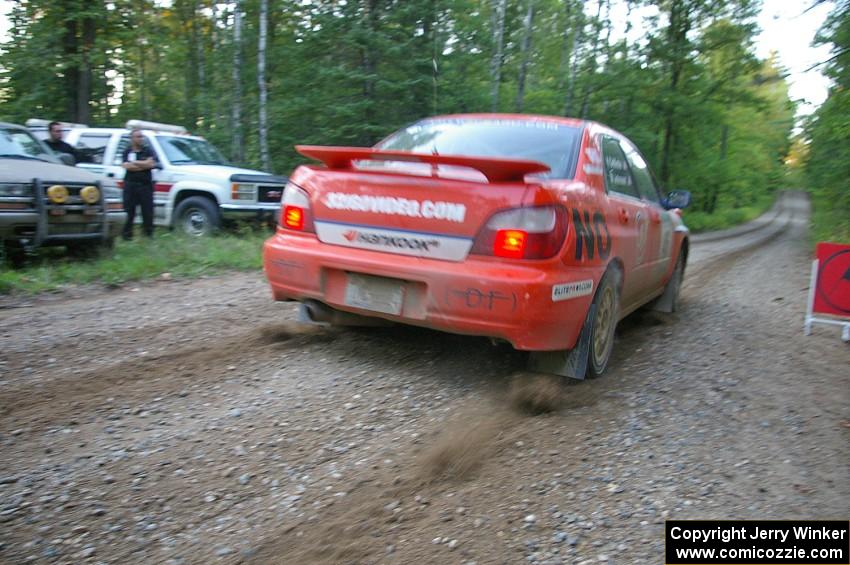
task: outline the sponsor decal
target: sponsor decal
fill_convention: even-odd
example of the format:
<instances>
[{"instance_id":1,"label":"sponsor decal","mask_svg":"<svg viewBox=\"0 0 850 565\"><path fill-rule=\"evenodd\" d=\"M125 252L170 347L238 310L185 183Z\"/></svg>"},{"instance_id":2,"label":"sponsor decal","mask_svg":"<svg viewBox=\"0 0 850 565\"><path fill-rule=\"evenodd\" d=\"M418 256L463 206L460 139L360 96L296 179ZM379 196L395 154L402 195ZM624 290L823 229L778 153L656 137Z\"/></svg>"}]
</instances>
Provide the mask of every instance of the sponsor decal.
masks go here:
<instances>
[{"instance_id":1,"label":"sponsor decal","mask_svg":"<svg viewBox=\"0 0 850 565\"><path fill-rule=\"evenodd\" d=\"M425 200L421 201L397 197L361 195L332 192L325 195L324 204L329 208L335 210L367 212L391 215L396 215L419 218L443 220L461 223L465 220L466 207L462 204L450 202Z\"/></svg>"},{"instance_id":2,"label":"sponsor decal","mask_svg":"<svg viewBox=\"0 0 850 565\"><path fill-rule=\"evenodd\" d=\"M590 295L593 291L593 279L587 280L553 285L552 290L552 301L554 302L566 300L583 296Z\"/></svg>"},{"instance_id":3,"label":"sponsor decal","mask_svg":"<svg viewBox=\"0 0 850 565\"><path fill-rule=\"evenodd\" d=\"M575 251L575 259L580 260L585 256L592 260L597 252L600 259L607 259L611 251L612 239L603 214L599 211L594 212L592 216L589 211L583 211L573 208L572 215L576 234Z\"/></svg>"},{"instance_id":4,"label":"sponsor decal","mask_svg":"<svg viewBox=\"0 0 850 565\"><path fill-rule=\"evenodd\" d=\"M472 245L472 239L438 234L422 233L316 220L315 224L319 240L325 243L369 250L454 261L461 261L466 257Z\"/></svg>"},{"instance_id":5,"label":"sponsor decal","mask_svg":"<svg viewBox=\"0 0 850 565\"><path fill-rule=\"evenodd\" d=\"M353 229L345 231L342 235L348 242L357 242L375 246L391 247L396 248L429 251L440 246L440 242L435 239L427 239L416 237L390 235L372 232L373 233L367 233Z\"/></svg>"},{"instance_id":6,"label":"sponsor decal","mask_svg":"<svg viewBox=\"0 0 850 565\"><path fill-rule=\"evenodd\" d=\"M447 303L451 304L451 297L457 298L466 307L472 309L484 309L492 311L497 304L505 302L511 304L511 311L516 310L516 296L513 292L509 295L496 290L488 290L469 287L463 290L457 289L451 289L449 297L447 299Z\"/></svg>"}]
</instances>

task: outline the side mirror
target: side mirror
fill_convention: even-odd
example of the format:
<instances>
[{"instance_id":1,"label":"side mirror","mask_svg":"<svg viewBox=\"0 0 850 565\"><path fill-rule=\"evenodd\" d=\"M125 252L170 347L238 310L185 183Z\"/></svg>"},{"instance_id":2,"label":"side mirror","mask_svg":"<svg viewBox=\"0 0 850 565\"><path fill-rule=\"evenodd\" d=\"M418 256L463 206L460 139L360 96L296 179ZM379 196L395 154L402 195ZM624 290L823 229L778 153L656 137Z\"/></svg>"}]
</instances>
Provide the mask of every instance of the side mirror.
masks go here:
<instances>
[{"instance_id":1,"label":"side mirror","mask_svg":"<svg viewBox=\"0 0 850 565\"><path fill-rule=\"evenodd\" d=\"M58 153L58 156L62 163L69 166L75 166L76 162L74 158L71 154L65 153Z\"/></svg>"},{"instance_id":2,"label":"side mirror","mask_svg":"<svg viewBox=\"0 0 850 565\"><path fill-rule=\"evenodd\" d=\"M690 205L692 197L690 192L685 190L675 190L668 193L667 197L662 200L662 204L665 209L682 209L686 208Z\"/></svg>"}]
</instances>

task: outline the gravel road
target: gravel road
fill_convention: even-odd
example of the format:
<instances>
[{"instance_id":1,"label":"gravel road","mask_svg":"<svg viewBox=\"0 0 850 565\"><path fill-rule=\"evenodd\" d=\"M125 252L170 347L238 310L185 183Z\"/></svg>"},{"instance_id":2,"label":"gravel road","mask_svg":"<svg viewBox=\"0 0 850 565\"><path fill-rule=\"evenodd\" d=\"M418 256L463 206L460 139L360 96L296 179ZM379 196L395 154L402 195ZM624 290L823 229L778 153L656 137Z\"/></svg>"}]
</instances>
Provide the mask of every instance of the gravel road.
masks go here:
<instances>
[{"instance_id":1,"label":"gravel road","mask_svg":"<svg viewBox=\"0 0 850 565\"><path fill-rule=\"evenodd\" d=\"M404 327L343 330L298 326L294 304L273 303L261 272L192 281L158 281L115 289L78 289L31 299L4 298L0 307L0 562L11 563L661 563L664 519L847 518L850 507L850 353L835 328L818 327L810 338L802 335L810 259L805 238L809 204L801 194L789 194L769 216L749 229L695 239L680 312L669 317L641 311L620 323L612 366L603 378L569 383L523 372L524 355L479 339Z\"/></svg>"}]
</instances>

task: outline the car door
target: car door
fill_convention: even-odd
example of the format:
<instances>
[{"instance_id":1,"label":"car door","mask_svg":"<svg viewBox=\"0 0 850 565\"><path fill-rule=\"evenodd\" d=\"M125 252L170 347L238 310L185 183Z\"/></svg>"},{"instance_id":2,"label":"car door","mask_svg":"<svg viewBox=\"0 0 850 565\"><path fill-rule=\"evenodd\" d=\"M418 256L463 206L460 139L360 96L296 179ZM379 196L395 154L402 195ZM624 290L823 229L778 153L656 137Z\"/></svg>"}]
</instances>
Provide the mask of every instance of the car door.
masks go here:
<instances>
[{"instance_id":1,"label":"car door","mask_svg":"<svg viewBox=\"0 0 850 565\"><path fill-rule=\"evenodd\" d=\"M673 226L671 218L667 212L661 205L661 198L655 180L649 167L636 147L626 140L621 140L621 146L628 161L641 198L646 204L647 217L645 241L640 251L643 261L647 265L646 276L650 282L650 291L659 290L663 285L663 279L671 259L671 254L673 238Z\"/></svg>"},{"instance_id":2,"label":"car door","mask_svg":"<svg viewBox=\"0 0 850 565\"><path fill-rule=\"evenodd\" d=\"M641 251L645 246L648 233L649 215L646 202L641 198L630 166L618 138L604 133L601 140L605 184L610 206L609 213L609 225L616 226L612 229L625 265L625 277L621 302L623 310L631 310L634 305L644 300L652 283L646 279L649 266L647 258Z\"/></svg>"}]
</instances>

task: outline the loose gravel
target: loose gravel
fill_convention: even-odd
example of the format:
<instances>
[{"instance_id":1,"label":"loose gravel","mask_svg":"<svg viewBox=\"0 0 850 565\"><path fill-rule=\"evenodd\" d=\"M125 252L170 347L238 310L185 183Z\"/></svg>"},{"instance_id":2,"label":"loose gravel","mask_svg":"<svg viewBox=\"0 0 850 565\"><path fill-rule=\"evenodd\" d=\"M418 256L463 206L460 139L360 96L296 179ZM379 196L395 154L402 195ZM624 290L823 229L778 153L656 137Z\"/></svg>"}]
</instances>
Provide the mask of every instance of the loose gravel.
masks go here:
<instances>
[{"instance_id":1,"label":"loose gravel","mask_svg":"<svg viewBox=\"0 0 850 565\"><path fill-rule=\"evenodd\" d=\"M834 330L818 328L810 338L801 335L810 260L805 241L806 203L792 195L780 225L695 244L680 312L669 317L642 311L621 322L610 370L600 379L567 383L523 372L524 354L491 346L490 341L403 327L342 330L299 326L294 304L273 304L261 273L238 274L191 282L162 281L112 290L76 289L26 300L6 299L0 306L0 561L11 563L510 563L660 563L665 518L845 518L850 504L850 354Z\"/></svg>"}]
</instances>

